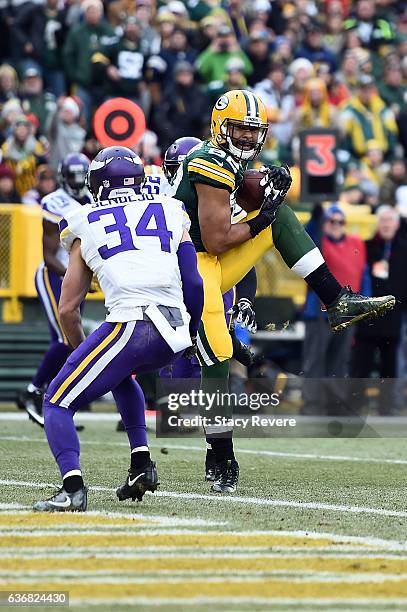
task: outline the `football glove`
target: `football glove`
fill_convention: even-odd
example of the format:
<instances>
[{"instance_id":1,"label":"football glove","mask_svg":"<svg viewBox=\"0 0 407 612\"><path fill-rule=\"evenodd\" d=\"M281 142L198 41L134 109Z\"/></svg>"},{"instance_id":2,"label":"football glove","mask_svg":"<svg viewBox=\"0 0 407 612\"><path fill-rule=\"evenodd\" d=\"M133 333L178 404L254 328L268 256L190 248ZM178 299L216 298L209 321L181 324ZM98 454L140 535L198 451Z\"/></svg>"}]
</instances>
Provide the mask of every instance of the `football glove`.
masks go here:
<instances>
[{"instance_id":1,"label":"football glove","mask_svg":"<svg viewBox=\"0 0 407 612\"><path fill-rule=\"evenodd\" d=\"M252 302L247 298L242 298L228 311L232 315L235 321L241 325L242 327L247 328L249 332L254 333L257 331L257 326L256 317Z\"/></svg>"},{"instance_id":2,"label":"football glove","mask_svg":"<svg viewBox=\"0 0 407 612\"><path fill-rule=\"evenodd\" d=\"M284 199L292 183L292 178L288 166L284 166L274 166L268 167L264 166L259 170L266 175L260 180L260 185L265 186L265 198L267 198L271 193Z\"/></svg>"},{"instance_id":3,"label":"football glove","mask_svg":"<svg viewBox=\"0 0 407 612\"><path fill-rule=\"evenodd\" d=\"M264 167L260 170L264 171L265 175L261 180L260 184L265 187L263 203L257 216L246 222L249 226L251 235L253 238L273 223L275 219L278 208L282 204L287 193L292 183L292 179L289 170L287 166L283 167L273 166L269 168Z\"/></svg>"},{"instance_id":4,"label":"football glove","mask_svg":"<svg viewBox=\"0 0 407 612\"><path fill-rule=\"evenodd\" d=\"M197 335L191 335L191 337L192 345L186 349L185 350L183 356L187 359L191 359L196 356L197 352Z\"/></svg>"}]
</instances>

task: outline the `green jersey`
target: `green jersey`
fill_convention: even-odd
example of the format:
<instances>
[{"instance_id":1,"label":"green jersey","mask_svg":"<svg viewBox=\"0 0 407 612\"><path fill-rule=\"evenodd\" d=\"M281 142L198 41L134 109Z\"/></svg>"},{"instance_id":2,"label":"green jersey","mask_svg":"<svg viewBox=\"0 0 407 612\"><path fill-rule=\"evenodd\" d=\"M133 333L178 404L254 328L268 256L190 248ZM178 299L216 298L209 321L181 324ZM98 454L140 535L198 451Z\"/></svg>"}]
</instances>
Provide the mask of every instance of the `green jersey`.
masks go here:
<instances>
[{"instance_id":1,"label":"green jersey","mask_svg":"<svg viewBox=\"0 0 407 612\"><path fill-rule=\"evenodd\" d=\"M202 252L206 251L202 241L198 213L198 198L195 186L196 183L203 183L219 189L226 189L231 195L231 213L233 213L233 221L237 222L237 211L233 212L235 201L234 194L243 181L243 175L247 162L238 163L231 155L208 140L193 149L185 158L176 177L174 186L176 190L174 197L182 201L191 221L190 235L197 251Z\"/></svg>"}]
</instances>

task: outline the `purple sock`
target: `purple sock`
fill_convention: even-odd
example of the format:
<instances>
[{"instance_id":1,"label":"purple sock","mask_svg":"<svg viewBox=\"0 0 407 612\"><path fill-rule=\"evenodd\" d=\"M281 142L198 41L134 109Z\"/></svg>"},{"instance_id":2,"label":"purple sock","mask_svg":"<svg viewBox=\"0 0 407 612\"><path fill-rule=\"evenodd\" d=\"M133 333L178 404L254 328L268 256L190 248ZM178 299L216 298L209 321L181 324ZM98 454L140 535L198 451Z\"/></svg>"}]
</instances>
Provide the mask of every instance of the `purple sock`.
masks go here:
<instances>
[{"instance_id":1,"label":"purple sock","mask_svg":"<svg viewBox=\"0 0 407 612\"><path fill-rule=\"evenodd\" d=\"M44 414L45 430L50 448L59 467L62 477L69 472L73 470L80 470L80 461L79 463L80 448L79 439L74 425L73 418L74 412L70 409L64 408L55 404L51 404L46 398L44 404Z\"/></svg>"},{"instance_id":2,"label":"purple sock","mask_svg":"<svg viewBox=\"0 0 407 612\"><path fill-rule=\"evenodd\" d=\"M131 449L143 446L148 446L147 437L147 433L145 417L145 400L143 392L139 384L131 377L126 377L113 391L113 395L126 430L128 437Z\"/></svg>"},{"instance_id":3,"label":"purple sock","mask_svg":"<svg viewBox=\"0 0 407 612\"><path fill-rule=\"evenodd\" d=\"M45 384L49 384L59 372L64 364L72 349L69 346L59 342L53 342L43 357L42 361L31 383L38 388L42 388Z\"/></svg>"}]
</instances>

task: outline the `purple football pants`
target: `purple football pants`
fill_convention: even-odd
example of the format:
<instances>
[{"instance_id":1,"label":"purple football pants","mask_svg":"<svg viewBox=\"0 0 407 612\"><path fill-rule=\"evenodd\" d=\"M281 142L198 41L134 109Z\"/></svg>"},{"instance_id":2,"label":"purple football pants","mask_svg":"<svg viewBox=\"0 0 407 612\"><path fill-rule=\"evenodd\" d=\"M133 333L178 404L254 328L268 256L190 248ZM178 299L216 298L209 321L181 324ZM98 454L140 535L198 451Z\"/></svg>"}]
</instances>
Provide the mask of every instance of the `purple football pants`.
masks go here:
<instances>
[{"instance_id":1,"label":"purple football pants","mask_svg":"<svg viewBox=\"0 0 407 612\"><path fill-rule=\"evenodd\" d=\"M58 305L61 293L62 279L54 272L50 270L42 263L36 271L35 276L35 285L48 322L51 340L50 345L43 358L32 381L36 387L41 388L49 383L55 377L62 367L71 351L67 340L60 323L58 312Z\"/></svg>"},{"instance_id":2,"label":"purple football pants","mask_svg":"<svg viewBox=\"0 0 407 612\"><path fill-rule=\"evenodd\" d=\"M133 321L126 323L111 323L105 322L94 332L74 351L70 355L59 373L50 384L44 399L44 411L45 429L49 445L60 469L62 477L72 470L79 470L80 445L73 421L76 410L100 397L111 390L128 435L131 449L141 446L147 446L144 395L138 383L132 379L132 374L145 372L160 368L171 362L181 354L174 353L150 321Z\"/></svg>"}]
</instances>

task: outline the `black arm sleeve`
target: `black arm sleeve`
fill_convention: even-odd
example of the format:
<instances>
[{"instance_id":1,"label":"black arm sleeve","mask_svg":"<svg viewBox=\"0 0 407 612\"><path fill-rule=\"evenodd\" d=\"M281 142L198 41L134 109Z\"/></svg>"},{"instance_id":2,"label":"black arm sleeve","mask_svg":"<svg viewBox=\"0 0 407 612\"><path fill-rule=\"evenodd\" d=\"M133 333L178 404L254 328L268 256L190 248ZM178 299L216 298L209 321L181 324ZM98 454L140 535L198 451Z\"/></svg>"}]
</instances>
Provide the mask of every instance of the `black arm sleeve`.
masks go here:
<instances>
[{"instance_id":1,"label":"black arm sleeve","mask_svg":"<svg viewBox=\"0 0 407 612\"><path fill-rule=\"evenodd\" d=\"M253 267L246 275L236 286L236 301L242 298L245 298L253 302L256 294L257 286L257 277L255 267Z\"/></svg>"}]
</instances>

